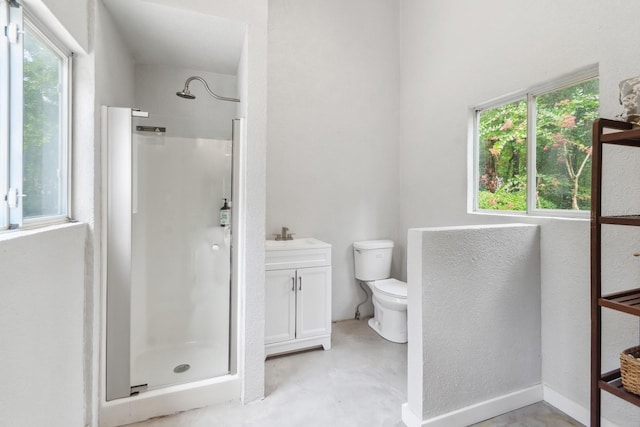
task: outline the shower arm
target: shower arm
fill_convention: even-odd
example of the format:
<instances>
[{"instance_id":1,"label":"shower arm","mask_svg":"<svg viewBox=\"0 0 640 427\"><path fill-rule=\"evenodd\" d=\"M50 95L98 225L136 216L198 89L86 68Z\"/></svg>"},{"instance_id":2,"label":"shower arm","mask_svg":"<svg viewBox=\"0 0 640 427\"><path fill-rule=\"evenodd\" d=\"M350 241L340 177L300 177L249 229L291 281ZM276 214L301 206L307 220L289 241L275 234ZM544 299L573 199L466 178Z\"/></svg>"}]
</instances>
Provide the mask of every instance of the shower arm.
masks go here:
<instances>
[{"instance_id":1,"label":"shower arm","mask_svg":"<svg viewBox=\"0 0 640 427\"><path fill-rule=\"evenodd\" d=\"M191 81L196 80L202 82L205 88L210 95L215 98L219 100L235 102L240 102L240 99L228 97L221 96L214 93L209 87L206 81L201 77L197 76L193 76L186 79L184 91L188 93L189 91L188 87Z\"/></svg>"}]
</instances>

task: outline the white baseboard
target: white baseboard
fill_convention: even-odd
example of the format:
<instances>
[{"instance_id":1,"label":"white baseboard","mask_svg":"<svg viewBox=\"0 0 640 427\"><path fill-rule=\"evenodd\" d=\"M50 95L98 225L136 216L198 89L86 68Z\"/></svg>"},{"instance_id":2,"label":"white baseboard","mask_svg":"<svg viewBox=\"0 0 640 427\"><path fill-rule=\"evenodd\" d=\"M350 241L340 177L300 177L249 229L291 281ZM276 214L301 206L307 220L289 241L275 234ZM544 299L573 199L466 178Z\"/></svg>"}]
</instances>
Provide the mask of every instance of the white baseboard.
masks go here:
<instances>
[{"instance_id":1,"label":"white baseboard","mask_svg":"<svg viewBox=\"0 0 640 427\"><path fill-rule=\"evenodd\" d=\"M544 401L555 407L577 421L587 426L590 424L590 410L555 391L546 385L543 385L543 393ZM603 418L601 422L601 427L618 427L617 425Z\"/></svg>"},{"instance_id":2,"label":"white baseboard","mask_svg":"<svg viewBox=\"0 0 640 427\"><path fill-rule=\"evenodd\" d=\"M543 390L542 383L528 388L482 402L425 420L421 420L421 416L418 416L409 409L407 403L402 405L402 421L409 427L465 427L505 413L543 400Z\"/></svg>"},{"instance_id":3,"label":"white baseboard","mask_svg":"<svg viewBox=\"0 0 640 427\"><path fill-rule=\"evenodd\" d=\"M417 427L421 425L421 419L415 415L413 411L409 410L408 403L403 403L401 407L401 414L403 423L408 427Z\"/></svg>"},{"instance_id":4,"label":"white baseboard","mask_svg":"<svg viewBox=\"0 0 640 427\"><path fill-rule=\"evenodd\" d=\"M545 385L543 387L543 395L544 401L570 416L577 421L585 425L589 425L590 421L590 413L589 409L584 407L560 394Z\"/></svg>"},{"instance_id":5,"label":"white baseboard","mask_svg":"<svg viewBox=\"0 0 640 427\"><path fill-rule=\"evenodd\" d=\"M462 427L482 421L543 400L584 425L590 425L590 410L545 385L541 385L536 386L476 404L429 419L423 420L410 410L407 403L402 405L402 420L407 427ZM601 427L619 427L619 426L603 418L601 423Z\"/></svg>"}]
</instances>

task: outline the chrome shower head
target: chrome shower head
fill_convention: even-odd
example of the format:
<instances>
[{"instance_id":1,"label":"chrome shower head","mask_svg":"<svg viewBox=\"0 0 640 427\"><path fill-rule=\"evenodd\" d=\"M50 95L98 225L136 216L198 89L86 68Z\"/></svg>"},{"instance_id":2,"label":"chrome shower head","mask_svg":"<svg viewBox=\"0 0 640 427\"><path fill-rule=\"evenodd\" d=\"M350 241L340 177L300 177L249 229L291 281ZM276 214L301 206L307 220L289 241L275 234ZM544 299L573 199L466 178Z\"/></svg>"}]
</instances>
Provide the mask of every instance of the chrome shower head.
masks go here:
<instances>
[{"instance_id":1,"label":"chrome shower head","mask_svg":"<svg viewBox=\"0 0 640 427\"><path fill-rule=\"evenodd\" d=\"M176 95L182 98L189 99L194 99L197 97L191 93L188 88L188 86L184 86L186 87L183 90L183 91L176 92Z\"/></svg>"},{"instance_id":2,"label":"chrome shower head","mask_svg":"<svg viewBox=\"0 0 640 427\"><path fill-rule=\"evenodd\" d=\"M187 78L183 91L177 92L176 91L176 95L182 98L189 99L194 99L197 97L189 91L189 85L191 81L196 80L200 81L205 87L205 88L210 95L216 99L226 101L236 102L240 102L240 99L228 97L221 96L214 93L209 87L206 81L201 77L195 76Z\"/></svg>"}]
</instances>

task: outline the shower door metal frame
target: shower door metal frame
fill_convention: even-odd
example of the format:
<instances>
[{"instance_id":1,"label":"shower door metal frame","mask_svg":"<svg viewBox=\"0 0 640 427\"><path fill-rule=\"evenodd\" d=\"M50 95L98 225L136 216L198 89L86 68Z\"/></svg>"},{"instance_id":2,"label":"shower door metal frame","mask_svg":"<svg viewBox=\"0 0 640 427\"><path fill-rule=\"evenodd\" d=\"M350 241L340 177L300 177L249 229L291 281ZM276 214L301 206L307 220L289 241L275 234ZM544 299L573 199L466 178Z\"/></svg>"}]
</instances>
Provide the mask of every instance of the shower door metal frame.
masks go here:
<instances>
[{"instance_id":1,"label":"shower door metal frame","mask_svg":"<svg viewBox=\"0 0 640 427\"><path fill-rule=\"evenodd\" d=\"M105 382L107 401L131 396L130 373L131 270L132 248L131 242L132 220L132 120L133 110L129 108L103 107L103 129L107 129L102 142L107 144L107 210L106 227L107 231L106 244L106 346Z\"/></svg>"}]
</instances>

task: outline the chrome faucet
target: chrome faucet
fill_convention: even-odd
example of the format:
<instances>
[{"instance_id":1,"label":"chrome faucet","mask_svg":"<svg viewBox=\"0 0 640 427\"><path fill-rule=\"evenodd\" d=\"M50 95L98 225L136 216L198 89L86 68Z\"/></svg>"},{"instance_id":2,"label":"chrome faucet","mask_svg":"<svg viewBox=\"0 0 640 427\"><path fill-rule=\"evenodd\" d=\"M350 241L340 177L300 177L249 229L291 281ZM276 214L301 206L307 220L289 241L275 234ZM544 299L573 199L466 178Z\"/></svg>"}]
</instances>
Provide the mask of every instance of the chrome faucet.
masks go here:
<instances>
[{"instance_id":1,"label":"chrome faucet","mask_svg":"<svg viewBox=\"0 0 640 427\"><path fill-rule=\"evenodd\" d=\"M293 240L293 234L289 233L289 229L288 228L283 226L282 229L281 234L275 234L275 239L276 241L287 240Z\"/></svg>"}]
</instances>

